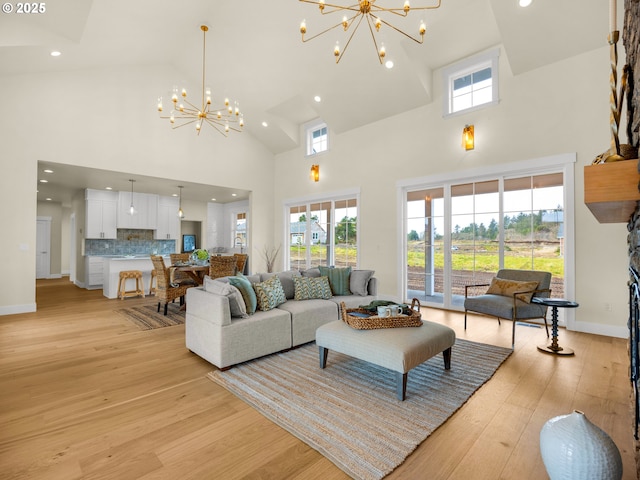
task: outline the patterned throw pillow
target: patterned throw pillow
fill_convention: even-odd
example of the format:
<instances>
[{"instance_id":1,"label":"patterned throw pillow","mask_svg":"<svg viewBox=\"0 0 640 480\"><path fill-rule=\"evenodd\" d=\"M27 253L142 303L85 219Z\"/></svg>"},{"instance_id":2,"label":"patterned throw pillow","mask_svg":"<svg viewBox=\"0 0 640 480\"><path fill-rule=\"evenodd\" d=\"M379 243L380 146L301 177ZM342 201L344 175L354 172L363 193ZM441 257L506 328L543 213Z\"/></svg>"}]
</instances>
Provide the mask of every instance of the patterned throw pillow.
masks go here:
<instances>
[{"instance_id":1,"label":"patterned throw pillow","mask_svg":"<svg viewBox=\"0 0 640 480\"><path fill-rule=\"evenodd\" d=\"M327 276L330 284L333 295L351 295L350 286L350 281L351 267L341 268L331 268L323 266L318 266L319 269L322 276Z\"/></svg>"},{"instance_id":2,"label":"patterned throw pillow","mask_svg":"<svg viewBox=\"0 0 640 480\"><path fill-rule=\"evenodd\" d=\"M286 297L280 280L278 276L275 276L262 283L254 283L253 286L257 300L257 308L262 311L267 311L272 309L281 304L286 302Z\"/></svg>"},{"instance_id":3,"label":"patterned throw pillow","mask_svg":"<svg viewBox=\"0 0 640 480\"><path fill-rule=\"evenodd\" d=\"M237 288L240 292L244 300L247 314L251 315L251 314L255 313L257 306L257 301L254 289L249 281L244 275L238 274L238 275L229 277L229 283Z\"/></svg>"},{"instance_id":4,"label":"patterned throw pillow","mask_svg":"<svg viewBox=\"0 0 640 480\"><path fill-rule=\"evenodd\" d=\"M331 289L329 283L328 277L294 277L293 280L295 288L295 292L294 299L297 300L320 299L330 299L332 295Z\"/></svg>"},{"instance_id":5,"label":"patterned throw pillow","mask_svg":"<svg viewBox=\"0 0 640 480\"><path fill-rule=\"evenodd\" d=\"M494 277L486 293L512 297L515 292L532 292L524 294L517 295L516 298L529 304L534 293L532 291L538 288L538 282L534 281L520 281L501 279L497 277Z\"/></svg>"}]
</instances>

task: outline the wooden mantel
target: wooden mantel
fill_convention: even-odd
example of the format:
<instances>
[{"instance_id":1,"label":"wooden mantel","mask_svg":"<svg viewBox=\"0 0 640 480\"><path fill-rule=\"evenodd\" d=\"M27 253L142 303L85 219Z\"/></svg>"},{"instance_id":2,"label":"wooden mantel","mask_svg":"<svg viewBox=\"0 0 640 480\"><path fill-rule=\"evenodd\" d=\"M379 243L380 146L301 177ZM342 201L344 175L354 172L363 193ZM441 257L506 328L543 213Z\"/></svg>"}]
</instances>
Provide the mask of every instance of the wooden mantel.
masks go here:
<instances>
[{"instance_id":1,"label":"wooden mantel","mask_svg":"<svg viewBox=\"0 0 640 480\"><path fill-rule=\"evenodd\" d=\"M640 174L638 170L638 159L633 159L585 166L584 170L584 202L600 223L627 223L640 200Z\"/></svg>"}]
</instances>

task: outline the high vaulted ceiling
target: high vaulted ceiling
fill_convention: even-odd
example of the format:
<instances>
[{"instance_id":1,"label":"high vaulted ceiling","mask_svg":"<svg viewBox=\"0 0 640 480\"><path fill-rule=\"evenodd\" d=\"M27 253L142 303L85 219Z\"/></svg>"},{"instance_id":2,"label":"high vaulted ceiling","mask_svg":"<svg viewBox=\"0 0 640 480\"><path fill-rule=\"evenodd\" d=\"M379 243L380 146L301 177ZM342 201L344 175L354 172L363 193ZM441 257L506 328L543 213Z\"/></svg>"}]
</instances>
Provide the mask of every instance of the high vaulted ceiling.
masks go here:
<instances>
[{"instance_id":1,"label":"high vaulted ceiling","mask_svg":"<svg viewBox=\"0 0 640 480\"><path fill-rule=\"evenodd\" d=\"M432 102L432 71L495 45L503 45L511 71L515 75L606 45L608 26L608 6L606 1L562 0L536 0L527 8L518 7L518 0L443 0L440 9L411 12L408 18L394 23L412 34L423 19L428 27L422 46L391 30L383 35L388 57L396 64L390 71L379 64L366 24L360 27L339 65L334 63L333 46L337 39L344 46L348 37L339 28L304 45L300 40L299 23L305 18L309 36L341 20L342 14L321 17L316 6L296 0L185 0L58 0L47 2L45 14L0 14L0 76L5 75L121 66L169 64L181 73L181 78L166 78L167 92L149 91L150 107L159 95L167 95L173 84L186 84L195 92L201 88L202 62L202 23L210 26L207 36L207 74L214 96L227 96L240 102L247 130L276 154L299 146L300 124L321 117L337 134ZM402 0L377 0L378 5L401 6ZM412 6L433 4L437 0L412 0ZM63 52L59 58L48 56L53 49ZM322 96L322 103L313 102L314 95ZM618 16L621 29L622 10Z\"/></svg>"}]
</instances>

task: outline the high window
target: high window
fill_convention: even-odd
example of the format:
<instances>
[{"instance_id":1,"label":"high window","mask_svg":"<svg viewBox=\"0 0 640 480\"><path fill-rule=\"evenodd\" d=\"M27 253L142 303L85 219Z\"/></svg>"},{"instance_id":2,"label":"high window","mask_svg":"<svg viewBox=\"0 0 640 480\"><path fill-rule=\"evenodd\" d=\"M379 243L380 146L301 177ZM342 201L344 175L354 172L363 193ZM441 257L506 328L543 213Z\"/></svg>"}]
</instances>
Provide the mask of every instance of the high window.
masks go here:
<instances>
[{"instance_id":1,"label":"high window","mask_svg":"<svg viewBox=\"0 0 640 480\"><path fill-rule=\"evenodd\" d=\"M309 156L317 154L328 150L328 131L326 123L320 121L316 121L306 126L306 155Z\"/></svg>"},{"instance_id":2,"label":"high window","mask_svg":"<svg viewBox=\"0 0 640 480\"><path fill-rule=\"evenodd\" d=\"M247 235L247 216L246 212L237 212L233 214L233 229L232 227L233 243L234 247L239 248L246 248L248 236Z\"/></svg>"},{"instance_id":3,"label":"high window","mask_svg":"<svg viewBox=\"0 0 640 480\"><path fill-rule=\"evenodd\" d=\"M493 50L473 57L445 68L443 72L446 91L444 109L445 116L468 111L498 102L498 49Z\"/></svg>"},{"instance_id":4,"label":"high window","mask_svg":"<svg viewBox=\"0 0 640 480\"><path fill-rule=\"evenodd\" d=\"M321 265L326 266L349 266L356 267L358 262L358 221L358 204L357 195L349 198L339 198L308 202L297 202L287 206L287 216L286 220L288 233L286 241L287 246L285 263L289 269L302 270Z\"/></svg>"}]
</instances>

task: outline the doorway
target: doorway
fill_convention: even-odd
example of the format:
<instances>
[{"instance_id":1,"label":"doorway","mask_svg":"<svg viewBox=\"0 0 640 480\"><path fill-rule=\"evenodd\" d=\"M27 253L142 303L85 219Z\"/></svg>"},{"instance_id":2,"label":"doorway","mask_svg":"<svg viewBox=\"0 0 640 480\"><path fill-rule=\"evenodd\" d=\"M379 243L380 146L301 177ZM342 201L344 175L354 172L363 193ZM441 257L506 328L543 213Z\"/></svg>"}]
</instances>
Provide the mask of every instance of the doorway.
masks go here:
<instances>
[{"instance_id":1,"label":"doorway","mask_svg":"<svg viewBox=\"0 0 640 480\"><path fill-rule=\"evenodd\" d=\"M52 217L37 217L36 246L36 279L46 279L50 277L50 266L51 226Z\"/></svg>"}]
</instances>

